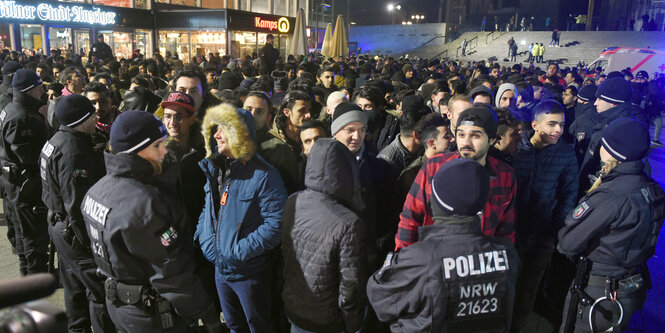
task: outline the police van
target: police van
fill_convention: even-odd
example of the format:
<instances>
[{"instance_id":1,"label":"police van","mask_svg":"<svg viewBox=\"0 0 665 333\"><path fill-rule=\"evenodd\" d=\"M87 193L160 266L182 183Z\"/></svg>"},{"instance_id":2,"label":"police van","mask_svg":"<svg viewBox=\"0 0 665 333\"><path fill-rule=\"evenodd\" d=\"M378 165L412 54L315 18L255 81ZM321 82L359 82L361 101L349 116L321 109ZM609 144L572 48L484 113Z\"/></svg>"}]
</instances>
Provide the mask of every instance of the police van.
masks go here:
<instances>
[{"instance_id":1,"label":"police van","mask_svg":"<svg viewBox=\"0 0 665 333\"><path fill-rule=\"evenodd\" d=\"M636 73L642 70L646 71L652 78L655 73L665 74L665 53L651 49L620 47L611 47L606 49L601 53L600 57L590 64L587 68L591 69L602 68L601 73L607 74L614 71L621 71L627 68L631 68L631 73Z\"/></svg>"}]
</instances>

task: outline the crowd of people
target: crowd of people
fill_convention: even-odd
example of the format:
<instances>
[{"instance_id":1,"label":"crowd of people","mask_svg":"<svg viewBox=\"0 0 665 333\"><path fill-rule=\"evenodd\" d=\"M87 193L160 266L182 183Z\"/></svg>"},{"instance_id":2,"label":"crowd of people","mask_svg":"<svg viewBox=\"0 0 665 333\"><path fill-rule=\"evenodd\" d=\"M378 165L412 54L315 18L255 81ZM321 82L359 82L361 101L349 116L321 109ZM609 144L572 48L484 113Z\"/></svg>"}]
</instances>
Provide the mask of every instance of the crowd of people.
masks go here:
<instances>
[{"instance_id":1,"label":"crowd of people","mask_svg":"<svg viewBox=\"0 0 665 333\"><path fill-rule=\"evenodd\" d=\"M19 258L22 276L52 270L48 249L56 249L70 332L184 332L198 328L213 332L225 330L219 317L232 332L327 332L522 331L534 307L557 328L571 321L575 331L625 329L632 314L644 304L649 275L645 261L654 254L655 242L664 218L665 193L647 174L644 161L651 147L660 146L665 79L642 71L633 76L629 70L604 74L590 68L560 68L557 64L504 67L495 62L458 63L447 59L416 59L363 55L327 59L319 54L279 57L269 40L258 56L235 59L217 54L199 55L188 65L171 55L122 59L92 53L85 65L79 55L26 56L6 50L1 54L3 82L0 86L0 156L4 211L10 227L7 235ZM566 302L579 256L593 261L586 284L578 285L593 305ZM656 136L650 138L647 124L656 123Z\"/></svg>"}]
</instances>

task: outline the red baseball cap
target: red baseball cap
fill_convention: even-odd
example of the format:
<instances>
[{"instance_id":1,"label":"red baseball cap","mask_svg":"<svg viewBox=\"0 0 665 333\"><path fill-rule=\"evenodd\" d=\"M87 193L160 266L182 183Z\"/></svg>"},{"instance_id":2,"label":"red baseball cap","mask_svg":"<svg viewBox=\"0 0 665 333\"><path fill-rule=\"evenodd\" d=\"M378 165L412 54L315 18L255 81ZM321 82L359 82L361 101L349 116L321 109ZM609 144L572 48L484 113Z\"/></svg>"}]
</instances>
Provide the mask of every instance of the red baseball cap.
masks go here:
<instances>
[{"instance_id":1,"label":"red baseball cap","mask_svg":"<svg viewBox=\"0 0 665 333\"><path fill-rule=\"evenodd\" d=\"M167 101L162 102L161 105L162 108L166 108L170 106L178 106L183 108L192 114L194 111L194 106L195 104L193 98L189 95L183 92L171 92L168 97Z\"/></svg>"}]
</instances>

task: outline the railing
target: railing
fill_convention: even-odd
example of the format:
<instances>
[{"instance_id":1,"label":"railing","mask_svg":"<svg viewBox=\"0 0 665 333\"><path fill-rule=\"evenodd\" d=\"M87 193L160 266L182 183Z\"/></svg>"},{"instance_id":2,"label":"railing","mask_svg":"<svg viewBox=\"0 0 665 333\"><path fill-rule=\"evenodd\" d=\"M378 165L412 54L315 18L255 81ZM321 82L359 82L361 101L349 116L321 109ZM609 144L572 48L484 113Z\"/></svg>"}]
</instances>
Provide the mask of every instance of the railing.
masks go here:
<instances>
[{"instance_id":1,"label":"railing","mask_svg":"<svg viewBox=\"0 0 665 333\"><path fill-rule=\"evenodd\" d=\"M488 44L488 39L491 35L491 41L495 41L494 40L499 38L507 32L504 30L499 30L497 31L493 31L487 34L486 37L485 43Z\"/></svg>"},{"instance_id":2,"label":"railing","mask_svg":"<svg viewBox=\"0 0 665 333\"><path fill-rule=\"evenodd\" d=\"M474 48L477 48L478 46L478 35L467 42L465 46L466 48L465 52L466 51L468 51L472 49L472 43L475 42L475 44ZM459 52L462 47L462 45L461 45L457 47L456 52L456 57L459 57Z\"/></svg>"},{"instance_id":3,"label":"railing","mask_svg":"<svg viewBox=\"0 0 665 333\"><path fill-rule=\"evenodd\" d=\"M445 50L434 56L431 58L446 58L448 55L448 49ZM445 53L445 57L444 55Z\"/></svg>"}]
</instances>

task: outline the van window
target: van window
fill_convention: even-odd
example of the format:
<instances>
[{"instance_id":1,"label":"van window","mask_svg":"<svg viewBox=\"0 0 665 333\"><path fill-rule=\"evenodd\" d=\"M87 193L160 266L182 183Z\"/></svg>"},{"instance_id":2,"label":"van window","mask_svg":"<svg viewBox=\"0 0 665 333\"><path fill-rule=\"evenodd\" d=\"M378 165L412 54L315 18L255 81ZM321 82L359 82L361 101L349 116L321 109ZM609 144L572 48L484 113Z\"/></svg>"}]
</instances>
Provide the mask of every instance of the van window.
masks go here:
<instances>
[{"instance_id":1,"label":"van window","mask_svg":"<svg viewBox=\"0 0 665 333\"><path fill-rule=\"evenodd\" d=\"M607 66L608 62L607 60L602 59L597 61L596 61L589 65L588 68L591 69L595 70L596 68L601 67L601 73L604 72Z\"/></svg>"}]
</instances>

